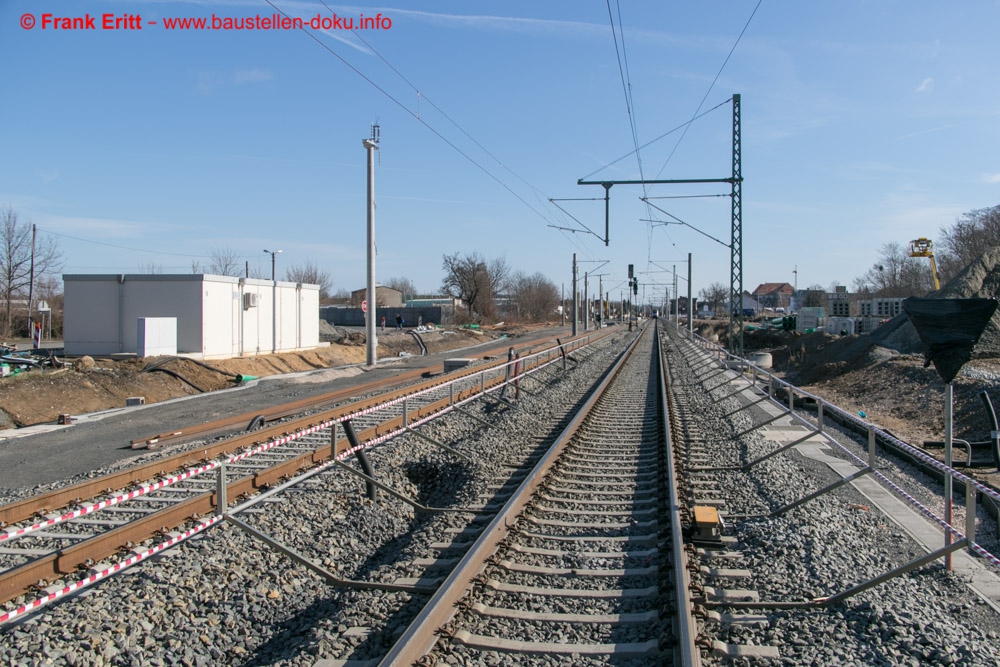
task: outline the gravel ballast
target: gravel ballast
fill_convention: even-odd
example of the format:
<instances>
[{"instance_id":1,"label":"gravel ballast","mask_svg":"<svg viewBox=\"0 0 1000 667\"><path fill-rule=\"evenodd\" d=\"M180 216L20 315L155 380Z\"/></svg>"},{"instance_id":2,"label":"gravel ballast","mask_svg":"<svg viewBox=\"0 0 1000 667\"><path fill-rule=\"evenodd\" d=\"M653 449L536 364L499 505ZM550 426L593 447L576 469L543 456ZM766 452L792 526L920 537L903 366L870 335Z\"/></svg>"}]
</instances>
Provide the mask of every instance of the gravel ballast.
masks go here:
<instances>
[{"instance_id":1,"label":"gravel ballast","mask_svg":"<svg viewBox=\"0 0 1000 667\"><path fill-rule=\"evenodd\" d=\"M707 625L706 630L714 639L733 644L778 646L784 665L997 665L1000 657L1000 619L992 607L971 592L960 577L946 572L939 561L875 587L830 608L791 610L717 608L721 612L766 614L768 624ZM710 567L746 567L752 576L709 585L758 591L761 601L803 602L836 594L925 553L900 526L849 485L776 517L732 519L730 529L738 544L726 548L743 553L742 561L706 561ZM836 479L827 466L790 452L768 459L747 471L726 471L713 474L729 514L760 514L786 504ZM717 403L714 398L696 390L685 394L685 413L698 416L698 429L705 437L705 449L721 462L738 463L773 450L777 446L754 431L734 444L732 435L753 425L746 411L734 415L730 426L721 415L749 402L749 393ZM693 380L686 360L673 348L669 348L674 386ZM914 489L926 486L924 480L903 481L906 472L896 465L889 471ZM744 658L714 657L720 664L751 664ZM714 397L723 397L733 389L728 386L712 391ZM722 380L708 381L712 387Z\"/></svg>"}]
</instances>

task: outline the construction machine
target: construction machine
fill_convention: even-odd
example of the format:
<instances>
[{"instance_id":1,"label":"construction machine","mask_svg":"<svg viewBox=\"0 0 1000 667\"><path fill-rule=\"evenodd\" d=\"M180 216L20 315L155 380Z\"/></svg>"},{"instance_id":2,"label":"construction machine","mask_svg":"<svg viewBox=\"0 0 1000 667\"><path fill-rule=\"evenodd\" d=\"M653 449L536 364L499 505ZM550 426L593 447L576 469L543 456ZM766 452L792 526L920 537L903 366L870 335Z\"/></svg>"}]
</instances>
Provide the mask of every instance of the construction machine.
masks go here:
<instances>
[{"instance_id":1,"label":"construction machine","mask_svg":"<svg viewBox=\"0 0 1000 667\"><path fill-rule=\"evenodd\" d=\"M919 238L910 242L910 257L926 257L930 259L930 263L935 290L940 290L940 284L933 249L932 241L926 238Z\"/></svg>"}]
</instances>

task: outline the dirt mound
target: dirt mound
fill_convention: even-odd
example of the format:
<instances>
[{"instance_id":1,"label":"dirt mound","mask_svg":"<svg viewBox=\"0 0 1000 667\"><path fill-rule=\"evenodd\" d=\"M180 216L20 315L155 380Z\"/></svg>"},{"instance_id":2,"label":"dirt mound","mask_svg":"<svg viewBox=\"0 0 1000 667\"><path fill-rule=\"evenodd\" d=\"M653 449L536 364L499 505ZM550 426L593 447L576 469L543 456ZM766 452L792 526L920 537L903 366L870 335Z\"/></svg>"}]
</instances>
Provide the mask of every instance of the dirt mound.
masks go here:
<instances>
[{"instance_id":1,"label":"dirt mound","mask_svg":"<svg viewBox=\"0 0 1000 667\"><path fill-rule=\"evenodd\" d=\"M804 385L812 384L854 371L870 367L899 354L878 346L870 336L851 336L837 337L821 332L800 336L787 346L772 351L773 364L776 370L785 372L794 383Z\"/></svg>"},{"instance_id":2,"label":"dirt mound","mask_svg":"<svg viewBox=\"0 0 1000 667\"><path fill-rule=\"evenodd\" d=\"M81 414L124 406L127 397L141 396L149 403L237 386L237 375L258 377L364 363L366 355L364 334L357 331L344 334L343 343L307 351L198 362L190 359L174 357L118 360L84 357L73 360L73 370L32 371L0 380L0 427L23 426L55 421L60 414ZM407 333L387 332L378 336L378 357L384 359L405 355L421 355L419 344ZM429 353L464 347L482 342L482 336L461 331L447 333L433 332L422 335Z\"/></svg>"}]
</instances>

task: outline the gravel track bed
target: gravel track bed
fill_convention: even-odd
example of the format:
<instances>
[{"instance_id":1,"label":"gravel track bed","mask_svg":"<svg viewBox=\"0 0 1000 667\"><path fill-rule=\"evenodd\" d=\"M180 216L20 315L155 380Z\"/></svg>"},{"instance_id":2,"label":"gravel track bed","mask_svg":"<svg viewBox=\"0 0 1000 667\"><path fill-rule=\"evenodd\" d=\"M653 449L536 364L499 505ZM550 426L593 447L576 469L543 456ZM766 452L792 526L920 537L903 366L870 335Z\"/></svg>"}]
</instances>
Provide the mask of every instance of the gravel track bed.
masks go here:
<instances>
[{"instance_id":1,"label":"gravel track bed","mask_svg":"<svg viewBox=\"0 0 1000 667\"><path fill-rule=\"evenodd\" d=\"M155 558L92 587L69 602L57 604L0 631L0 663L15 665L167 665L171 664L312 665L318 658L379 658L426 601L426 595L332 588L313 574L234 527L223 524ZM516 407L478 400L466 410L493 423L488 428L460 414L448 415L420 428L421 432L472 455L472 462L456 457L413 436L401 436L367 451L380 481L428 506L470 508L503 496L487 486L504 483L516 467L529 463L542 449L542 441L561 428L557 425L621 351L629 336L621 331L596 344L593 349L573 353L580 363L570 364L568 374L556 369L537 375L550 383L524 382L536 396L523 391ZM388 582L422 573L412 562L414 558L461 556L462 549L437 550L433 543L464 542L472 513L425 514L381 492L376 503L366 499L364 481L336 468L302 483L306 491L285 492L252 508L238 517L345 578ZM162 457L163 450L134 458L130 463ZM34 489L13 492L21 497L38 492ZM363 633L350 632L355 627L370 629Z\"/></svg>"},{"instance_id":2,"label":"gravel track bed","mask_svg":"<svg viewBox=\"0 0 1000 667\"><path fill-rule=\"evenodd\" d=\"M779 646L783 665L968 665L997 666L1000 653L1000 617L969 590L959 576L945 572L940 562L891 580L831 608L799 611L739 610L766 614L769 626L709 625L706 629L715 638L729 643ZM904 531L849 485L780 516L730 521L739 543L725 548L744 553L742 560L716 559L705 564L750 569L751 580L721 580L708 582L715 587L744 587L759 591L762 600L800 601L837 593L925 553ZM748 514L770 511L837 478L825 465L788 452L762 462L748 472L723 472L712 474L729 513ZM682 410L686 419L697 419L697 430L714 465L735 464L775 449L755 431L733 444L732 435L752 425L745 411L732 417L732 427L721 416L750 400L749 393L717 403L700 390L685 393ZM667 346L675 388L694 381L686 362L674 346ZM908 477L898 465L899 484L905 489L934 486ZM708 664L752 664L746 659L714 658ZM733 388L719 388L712 395L723 397Z\"/></svg>"}]
</instances>

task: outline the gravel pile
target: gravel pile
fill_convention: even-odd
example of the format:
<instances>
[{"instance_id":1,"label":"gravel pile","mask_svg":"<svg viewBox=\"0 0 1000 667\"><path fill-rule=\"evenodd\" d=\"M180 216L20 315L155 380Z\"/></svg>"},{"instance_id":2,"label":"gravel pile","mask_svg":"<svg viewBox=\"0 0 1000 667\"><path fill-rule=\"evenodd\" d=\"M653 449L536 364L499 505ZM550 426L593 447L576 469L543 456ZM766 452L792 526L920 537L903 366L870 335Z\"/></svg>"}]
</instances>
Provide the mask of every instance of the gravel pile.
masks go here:
<instances>
[{"instance_id":1,"label":"gravel pile","mask_svg":"<svg viewBox=\"0 0 1000 667\"><path fill-rule=\"evenodd\" d=\"M156 558L93 587L70 602L57 604L19 623L0 629L0 663L14 665L194 665L245 664L310 665L319 658L379 658L426 601L425 595L354 590L327 586L319 577L225 523ZM368 452L379 480L429 506L467 508L483 505L498 493L489 486L504 483L515 468L527 464L539 450L541 439L560 430L559 423L622 350L628 335L622 331L598 343L594 349L573 353L578 360L565 374L554 367L521 382L526 390L515 407L480 400L466 409L493 424L488 428L462 415L452 414L420 428L422 433L467 452L473 459L468 462L412 436L401 436ZM426 574L412 559L458 554L431 547L436 543L466 540L470 520L486 521L469 513L426 514L381 492L374 503L364 496L364 481L335 468L250 509L239 517L342 577L383 583Z\"/></svg>"},{"instance_id":2,"label":"gravel pile","mask_svg":"<svg viewBox=\"0 0 1000 667\"><path fill-rule=\"evenodd\" d=\"M889 581L829 609L794 611L718 609L723 612L766 614L768 626L710 624L705 630L715 638L728 643L779 646L784 665L997 665L1000 654L1000 618L991 607L970 592L959 577L945 572L940 561ZM762 601L806 601L835 594L925 553L895 522L888 518L849 485L778 517L732 519L731 532L739 541L730 549L743 552L743 560L706 562L708 566L746 568L753 574L750 578L709 582L713 587L757 590ZM837 479L825 465L788 453L767 460L747 472L723 472L715 475L730 514L758 514L776 508ZM705 437L705 450L721 461L748 460L775 448L754 431L734 446L731 435L751 425L746 412L739 413L730 427L721 416L738 406L734 398L718 403L697 390L685 396L687 414L700 416L697 427ZM669 348L675 387L692 379L687 363L675 348ZM931 489L922 479L910 478L904 487L929 497ZM750 664L740 659L716 658L722 664ZM900 465L890 472L902 479L908 474ZM719 388L713 396L724 397L732 388Z\"/></svg>"}]
</instances>

